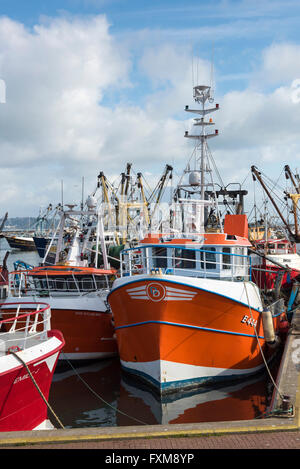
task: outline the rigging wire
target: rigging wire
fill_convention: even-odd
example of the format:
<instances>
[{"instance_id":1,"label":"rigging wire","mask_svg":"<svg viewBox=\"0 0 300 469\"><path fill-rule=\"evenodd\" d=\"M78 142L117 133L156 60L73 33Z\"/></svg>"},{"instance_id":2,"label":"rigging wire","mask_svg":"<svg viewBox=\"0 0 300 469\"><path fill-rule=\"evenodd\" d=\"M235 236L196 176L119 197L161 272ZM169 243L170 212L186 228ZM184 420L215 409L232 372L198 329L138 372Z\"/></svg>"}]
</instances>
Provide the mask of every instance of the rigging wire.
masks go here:
<instances>
[{"instance_id":1,"label":"rigging wire","mask_svg":"<svg viewBox=\"0 0 300 469\"><path fill-rule=\"evenodd\" d=\"M248 305L249 311L251 316L252 322L254 328L255 334L262 358L266 367L268 373L274 387L277 391L281 399L283 399L284 398L274 380L269 368L265 357L259 340L257 331L251 308L248 294L248 290L247 290L245 281L243 281L246 294ZM257 295L257 291L255 288L256 293Z\"/></svg>"}]
</instances>

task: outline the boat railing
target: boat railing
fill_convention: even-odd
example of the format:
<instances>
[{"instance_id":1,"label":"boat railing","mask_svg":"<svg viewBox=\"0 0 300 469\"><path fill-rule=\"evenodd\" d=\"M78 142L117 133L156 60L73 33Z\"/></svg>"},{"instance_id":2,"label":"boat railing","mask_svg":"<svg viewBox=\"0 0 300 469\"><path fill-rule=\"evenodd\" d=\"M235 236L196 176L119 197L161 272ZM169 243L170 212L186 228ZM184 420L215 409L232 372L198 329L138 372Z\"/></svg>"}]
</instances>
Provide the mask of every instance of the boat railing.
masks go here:
<instances>
[{"instance_id":1,"label":"boat railing","mask_svg":"<svg viewBox=\"0 0 300 469\"><path fill-rule=\"evenodd\" d=\"M10 273L10 289L12 296L20 297L33 295L42 297L62 295L72 295L80 296L95 292L101 296L102 293L108 291L112 282L106 275L97 276L97 275L82 276L82 278L78 278L73 274L67 277L56 276L49 276L47 273L39 277L30 275L30 271L18 271Z\"/></svg>"},{"instance_id":2,"label":"boat railing","mask_svg":"<svg viewBox=\"0 0 300 469\"><path fill-rule=\"evenodd\" d=\"M180 246L152 245L148 245L123 250L121 254L121 276L125 276L137 274L153 274L158 273L170 275L179 275L192 277L215 278L234 281L245 280L251 280L251 257L247 255L233 253L227 248L219 251L210 249L200 248L188 248Z\"/></svg>"},{"instance_id":3,"label":"boat railing","mask_svg":"<svg viewBox=\"0 0 300 469\"><path fill-rule=\"evenodd\" d=\"M49 304L42 302L9 302L5 303L0 303L0 355L11 352L9 350L17 351L26 349L27 345L44 341L47 337L47 331L50 330L50 326L51 310Z\"/></svg>"}]
</instances>

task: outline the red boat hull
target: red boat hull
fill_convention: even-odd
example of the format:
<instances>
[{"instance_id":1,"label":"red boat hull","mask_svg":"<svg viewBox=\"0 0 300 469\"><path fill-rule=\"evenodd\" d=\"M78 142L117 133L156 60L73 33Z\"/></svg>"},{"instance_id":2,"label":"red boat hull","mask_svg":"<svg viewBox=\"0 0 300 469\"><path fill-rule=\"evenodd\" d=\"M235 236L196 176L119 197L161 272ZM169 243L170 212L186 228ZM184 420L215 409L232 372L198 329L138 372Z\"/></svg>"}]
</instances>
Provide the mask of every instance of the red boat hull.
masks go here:
<instances>
[{"instance_id":1,"label":"red boat hull","mask_svg":"<svg viewBox=\"0 0 300 469\"><path fill-rule=\"evenodd\" d=\"M279 274L282 273L282 269L273 265L265 265L263 268L266 270L262 270L262 266L252 266L252 280L260 289L269 291L273 290L276 286L276 282ZM292 270L289 272L284 272L281 283L281 288L286 289L291 288L294 279L299 276L299 270Z\"/></svg>"},{"instance_id":2,"label":"red boat hull","mask_svg":"<svg viewBox=\"0 0 300 469\"><path fill-rule=\"evenodd\" d=\"M47 421L48 408L32 379L25 366L14 357L6 355L0 358L0 364L2 359L14 358L16 366L4 368L1 368L0 377L0 432L34 430ZM48 337L53 339L50 345L46 347L41 346L42 353L26 363L34 379L45 398L48 402L49 393L52 379L60 352L64 344L64 340L62 334L58 331L48 331Z\"/></svg>"},{"instance_id":3,"label":"red boat hull","mask_svg":"<svg viewBox=\"0 0 300 469\"><path fill-rule=\"evenodd\" d=\"M56 329L63 331L66 343L61 359L67 358L75 360L108 358L117 355L118 351L117 344L114 334L114 328L112 322L111 314L95 311L64 309L59 310L53 307L52 312L51 324Z\"/></svg>"}]
</instances>

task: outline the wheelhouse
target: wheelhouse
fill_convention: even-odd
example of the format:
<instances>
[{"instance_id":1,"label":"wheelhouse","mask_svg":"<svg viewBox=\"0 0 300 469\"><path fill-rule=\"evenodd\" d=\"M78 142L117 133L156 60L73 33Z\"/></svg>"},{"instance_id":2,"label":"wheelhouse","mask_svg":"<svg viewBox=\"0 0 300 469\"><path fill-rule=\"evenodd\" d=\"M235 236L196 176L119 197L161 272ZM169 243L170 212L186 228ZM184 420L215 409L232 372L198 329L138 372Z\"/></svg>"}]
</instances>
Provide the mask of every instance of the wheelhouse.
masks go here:
<instances>
[{"instance_id":1,"label":"wheelhouse","mask_svg":"<svg viewBox=\"0 0 300 469\"><path fill-rule=\"evenodd\" d=\"M256 247L259 251L263 251L268 254L292 254L296 253L296 245L291 243L289 240L285 239L269 239L268 241L262 240L254 242Z\"/></svg>"},{"instance_id":2,"label":"wheelhouse","mask_svg":"<svg viewBox=\"0 0 300 469\"><path fill-rule=\"evenodd\" d=\"M12 272L12 287L14 294L27 293L42 296L84 294L90 292L109 291L115 278L116 271L112 269L110 270L80 267L56 266L49 266L47 267L37 267L30 270Z\"/></svg>"},{"instance_id":3,"label":"wheelhouse","mask_svg":"<svg viewBox=\"0 0 300 469\"><path fill-rule=\"evenodd\" d=\"M251 273L250 258L247 254L247 247L238 245L207 245L191 243L176 243L175 245L171 243L161 243L157 244L147 244L141 245L137 248L129 249L124 250L122 254L122 268L121 275L125 276L137 273L144 274L157 273L195 277L217 278L227 280L232 280L249 279Z\"/></svg>"}]
</instances>

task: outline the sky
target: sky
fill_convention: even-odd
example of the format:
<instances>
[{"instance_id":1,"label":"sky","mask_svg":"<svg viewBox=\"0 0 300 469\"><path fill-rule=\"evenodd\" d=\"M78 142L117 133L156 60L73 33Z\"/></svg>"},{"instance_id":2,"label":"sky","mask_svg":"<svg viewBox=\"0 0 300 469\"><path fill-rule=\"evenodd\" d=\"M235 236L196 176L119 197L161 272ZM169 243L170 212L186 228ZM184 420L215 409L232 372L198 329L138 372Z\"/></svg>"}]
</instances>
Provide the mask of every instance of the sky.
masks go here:
<instances>
[{"instance_id":1,"label":"sky","mask_svg":"<svg viewBox=\"0 0 300 469\"><path fill-rule=\"evenodd\" d=\"M293 0L142 0L0 0L0 172L1 176L0 217L8 211L9 216L37 216L41 208L61 202L61 189L63 185L65 203L80 203L83 183L85 196L94 190L99 172L103 171L109 180L116 182L128 162L152 184L158 180L167 164L173 165L175 177L179 177L192 151L191 142L184 138L184 132L191 127L191 115L184 112L185 105L193 106L193 85L210 84L212 75L215 102L221 109L213 115L220 136L210 141L210 148L225 185L238 182L249 191L249 208L252 204L255 191L250 170L252 164L276 182L287 163L295 173L300 165L300 1Z\"/></svg>"}]
</instances>

